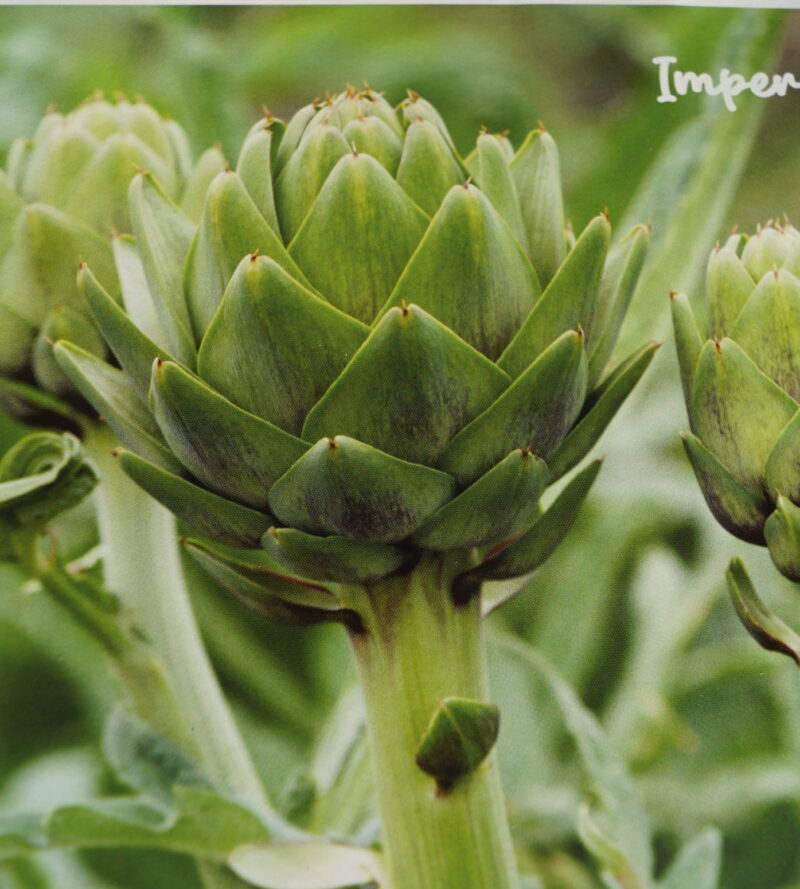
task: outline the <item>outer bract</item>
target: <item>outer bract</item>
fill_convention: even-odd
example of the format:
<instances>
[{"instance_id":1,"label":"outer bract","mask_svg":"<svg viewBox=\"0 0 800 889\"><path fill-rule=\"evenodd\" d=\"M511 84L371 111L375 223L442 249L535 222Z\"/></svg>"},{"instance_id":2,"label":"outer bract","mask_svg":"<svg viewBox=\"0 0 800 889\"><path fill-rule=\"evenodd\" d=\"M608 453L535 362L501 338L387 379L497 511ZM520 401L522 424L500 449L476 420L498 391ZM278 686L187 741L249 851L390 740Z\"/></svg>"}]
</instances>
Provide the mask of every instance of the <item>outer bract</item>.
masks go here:
<instances>
[{"instance_id":1,"label":"outer bract","mask_svg":"<svg viewBox=\"0 0 800 889\"><path fill-rule=\"evenodd\" d=\"M82 292L121 370L76 343L61 342L55 351L61 368L123 440L122 464L134 479L204 537L223 544L266 550L251 573L218 548L199 544L192 549L218 577L262 597L260 607L304 620L341 616L334 585L375 581L420 558L422 551L470 553L471 579L530 572L558 540L543 548L529 531L540 519L539 496L588 452L649 362L655 346L644 347L600 382L644 258L649 234L639 226L609 250L610 226L603 214L593 219L570 247L565 230L556 145L545 130L533 131L516 154L506 138L482 134L470 158L461 159L436 109L413 93L396 112L377 92L352 90L300 110L287 125L269 118L256 124L246 138L236 169L223 172L211 182L197 227L148 173L136 175L130 189L132 227L146 275L137 301L154 305L145 322L127 313L87 268L79 273Z\"/></svg>"},{"instance_id":2,"label":"outer bract","mask_svg":"<svg viewBox=\"0 0 800 889\"><path fill-rule=\"evenodd\" d=\"M800 234L792 227L768 226L748 239L737 235L713 252L708 264L707 289L711 339L703 342L685 295L673 296L673 313L681 370L692 432L685 435L684 443L707 502L718 521L730 532L747 541L768 546L775 566L789 579L800 581L800 403L800 239Z\"/></svg>"},{"instance_id":3,"label":"outer bract","mask_svg":"<svg viewBox=\"0 0 800 889\"><path fill-rule=\"evenodd\" d=\"M51 342L66 337L97 357L106 356L106 347L78 293L74 276L80 259L90 264L114 300L122 301L127 277L115 270L115 253L124 258L130 247L125 241L112 244L111 233L130 231L127 189L138 168L149 170L172 200L181 201L190 213L197 214L208 181L224 167L218 150L205 154L194 171L188 143L182 129L143 102L115 101L94 97L69 114L47 113L31 139L18 139L11 148L6 172L0 171L0 406L29 421L45 413L50 422L70 415L69 403L78 395L53 360Z\"/></svg>"}]
</instances>

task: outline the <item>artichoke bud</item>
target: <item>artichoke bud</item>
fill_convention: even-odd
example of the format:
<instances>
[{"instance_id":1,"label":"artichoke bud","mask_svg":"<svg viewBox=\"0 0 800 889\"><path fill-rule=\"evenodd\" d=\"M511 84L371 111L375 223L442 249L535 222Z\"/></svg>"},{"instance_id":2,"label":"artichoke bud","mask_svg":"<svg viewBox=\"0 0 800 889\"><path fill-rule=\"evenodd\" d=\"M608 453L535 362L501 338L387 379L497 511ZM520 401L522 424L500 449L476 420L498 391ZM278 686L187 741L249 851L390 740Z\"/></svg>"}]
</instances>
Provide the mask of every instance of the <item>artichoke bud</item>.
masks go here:
<instances>
[{"instance_id":1,"label":"artichoke bud","mask_svg":"<svg viewBox=\"0 0 800 889\"><path fill-rule=\"evenodd\" d=\"M722 339L711 339L704 345L685 296L673 297L673 318L689 417L694 435L684 437L685 448L712 513L727 530L744 540L768 546L776 566L789 578L800 580L800 553L795 532L800 501L800 470L797 457L800 448L800 281L791 270L800 242L800 233L789 227L766 226L748 240L738 256L743 239L737 234L713 251L709 260L706 287L713 335L726 334Z\"/></svg>"},{"instance_id":2,"label":"artichoke bud","mask_svg":"<svg viewBox=\"0 0 800 889\"><path fill-rule=\"evenodd\" d=\"M90 319L80 311L67 306L58 306L50 310L41 326L33 348L32 359L32 370L37 383L41 388L67 399L77 395L77 391L60 369L53 354L53 344L59 340L67 340L79 346L88 352L101 358L106 355L105 342Z\"/></svg>"},{"instance_id":3,"label":"artichoke bud","mask_svg":"<svg viewBox=\"0 0 800 889\"><path fill-rule=\"evenodd\" d=\"M263 610L304 620L345 619L337 595L318 584L372 583L414 562L423 553L468 552L471 565L492 551L490 577L517 577L542 563L563 536L596 475L597 464L543 515L539 501L553 477L548 460L563 474L587 453L648 364L652 349L636 354L594 389L603 356L614 340L644 255L647 234L637 229L607 258L610 228L604 215L593 219L566 255L556 145L539 130L515 156L505 136L481 135L474 158L475 180L471 182L438 111L414 93L397 113L379 94L367 88L311 103L284 125L267 117L248 131L235 170L216 173L198 213L200 182L219 170L219 154L201 158L194 197L180 199L153 175L138 174L129 188L133 235L115 239L123 301L85 272L82 294L119 367L101 360L82 331L60 331L56 355L62 369L130 449L119 456L124 471L198 533L218 543L267 551L259 566L195 543L191 552L231 590ZM33 328L38 331L53 303L43 300ZM157 148L145 135L146 118L135 136L152 152Z\"/></svg>"},{"instance_id":4,"label":"artichoke bud","mask_svg":"<svg viewBox=\"0 0 800 889\"><path fill-rule=\"evenodd\" d=\"M162 119L154 109L144 103L121 99L111 102L97 95L69 114L47 113L30 141L18 142L9 155L8 173L0 183L0 299L9 332L15 331L20 340L14 354L3 344L0 369L2 373L35 380L44 389L57 396L74 395L74 391L52 360L48 339L61 338L72 340L94 355L105 354L76 286L75 273L80 262L85 261L114 300L120 300L120 288L110 237L112 230L129 231L132 225L127 192L138 167L148 169L171 199L179 200L188 186L205 191L208 181L208 160L199 174L191 169L191 157L185 135L176 123Z\"/></svg>"},{"instance_id":5,"label":"artichoke bud","mask_svg":"<svg viewBox=\"0 0 800 889\"><path fill-rule=\"evenodd\" d=\"M772 561L781 573L792 581L800 582L800 508L783 496L779 495L776 502L776 509L767 519L764 529L766 541Z\"/></svg>"}]
</instances>

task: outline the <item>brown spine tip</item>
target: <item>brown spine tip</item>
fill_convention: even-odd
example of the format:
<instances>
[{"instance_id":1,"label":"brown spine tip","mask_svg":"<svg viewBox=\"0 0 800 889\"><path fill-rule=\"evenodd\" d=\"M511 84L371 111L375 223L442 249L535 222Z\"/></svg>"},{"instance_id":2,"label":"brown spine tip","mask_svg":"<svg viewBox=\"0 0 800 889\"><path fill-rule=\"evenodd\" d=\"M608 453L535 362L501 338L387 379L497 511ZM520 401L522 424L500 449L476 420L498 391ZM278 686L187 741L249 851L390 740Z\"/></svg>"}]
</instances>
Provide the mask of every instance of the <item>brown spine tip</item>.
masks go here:
<instances>
[{"instance_id":1,"label":"brown spine tip","mask_svg":"<svg viewBox=\"0 0 800 889\"><path fill-rule=\"evenodd\" d=\"M155 359L155 365L156 369L160 369L164 363L164 361L160 355L157 355Z\"/></svg>"},{"instance_id":2,"label":"brown spine tip","mask_svg":"<svg viewBox=\"0 0 800 889\"><path fill-rule=\"evenodd\" d=\"M359 157L359 153L356 145L355 142L351 142L350 145L352 153L353 158L357 158Z\"/></svg>"},{"instance_id":3,"label":"brown spine tip","mask_svg":"<svg viewBox=\"0 0 800 889\"><path fill-rule=\"evenodd\" d=\"M277 540L278 540L278 532L276 528L271 526L268 530L268 532L271 536Z\"/></svg>"},{"instance_id":4,"label":"brown spine tip","mask_svg":"<svg viewBox=\"0 0 800 889\"><path fill-rule=\"evenodd\" d=\"M521 455L523 459L528 458L532 456L532 450L530 446L526 446L521 449Z\"/></svg>"},{"instance_id":5,"label":"brown spine tip","mask_svg":"<svg viewBox=\"0 0 800 889\"><path fill-rule=\"evenodd\" d=\"M256 249L252 251L249 255L249 259L251 263L255 263L259 257L259 251L257 247Z\"/></svg>"},{"instance_id":6,"label":"brown spine tip","mask_svg":"<svg viewBox=\"0 0 800 889\"><path fill-rule=\"evenodd\" d=\"M543 133L548 133L547 128L544 123L540 118L537 122L537 126L540 132Z\"/></svg>"},{"instance_id":7,"label":"brown spine tip","mask_svg":"<svg viewBox=\"0 0 800 889\"><path fill-rule=\"evenodd\" d=\"M581 324L577 324L575 329L578 337L579 339L583 339L585 335L583 326Z\"/></svg>"},{"instance_id":8,"label":"brown spine tip","mask_svg":"<svg viewBox=\"0 0 800 889\"><path fill-rule=\"evenodd\" d=\"M605 206L602 211L602 215L605 217L606 221L610 221L610 212L608 206Z\"/></svg>"},{"instance_id":9,"label":"brown spine tip","mask_svg":"<svg viewBox=\"0 0 800 889\"><path fill-rule=\"evenodd\" d=\"M468 191L472 182L472 176L470 175L463 184L463 188Z\"/></svg>"},{"instance_id":10,"label":"brown spine tip","mask_svg":"<svg viewBox=\"0 0 800 889\"><path fill-rule=\"evenodd\" d=\"M774 268L773 266L772 272L773 276L776 281L779 279L779 270L776 265Z\"/></svg>"},{"instance_id":11,"label":"brown spine tip","mask_svg":"<svg viewBox=\"0 0 800 889\"><path fill-rule=\"evenodd\" d=\"M419 94L415 91L409 88L407 90L408 101L413 103L417 101L421 98Z\"/></svg>"},{"instance_id":12,"label":"brown spine tip","mask_svg":"<svg viewBox=\"0 0 800 889\"><path fill-rule=\"evenodd\" d=\"M337 443L335 438L328 438L328 446L330 450L334 450L338 448L338 443Z\"/></svg>"},{"instance_id":13,"label":"brown spine tip","mask_svg":"<svg viewBox=\"0 0 800 889\"><path fill-rule=\"evenodd\" d=\"M112 457L117 458L119 457L121 453L121 449L116 447L112 448L109 452Z\"/></svg>"},{"instance_id":14,"label":"brown spine tip","mask_svg":"<svg viewBox=\"0 0 800 889\"><path fill-rule=\"evenodd\" d=\"M721 354L721 348L722 344L720 340L715 337L711 337L711 341L717 353Z\"/></svg>"},{"instance_id":15,"label":"brown spine tip","mask_svg":"<svg viewBox=\"0 0 800 889\"><path fill-rule=\"evenodd\" d=\"M408 303L404 299L401 304L401 311L403 318L408 317L410 311Z\"/></svg>"}]
</instances>

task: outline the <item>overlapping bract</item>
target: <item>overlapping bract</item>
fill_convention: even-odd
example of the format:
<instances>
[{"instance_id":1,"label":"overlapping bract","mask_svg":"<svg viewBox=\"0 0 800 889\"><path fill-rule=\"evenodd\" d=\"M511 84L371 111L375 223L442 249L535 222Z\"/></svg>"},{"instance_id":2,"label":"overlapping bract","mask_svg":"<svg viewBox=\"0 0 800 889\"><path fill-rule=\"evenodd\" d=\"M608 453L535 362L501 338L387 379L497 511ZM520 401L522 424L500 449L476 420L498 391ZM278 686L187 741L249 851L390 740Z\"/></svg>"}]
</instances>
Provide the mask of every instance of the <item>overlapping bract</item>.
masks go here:
<instances>
[{"instance_id":1,"label":"overlapping bract","mask_svg":"<svg viewBox=\"0 0 800 889\"><path fill-rule=\"evenodd\" d=\"M75 275L79 258L85 260L117 301L121 295L114 257L123 262L131 247L127 240L118 238L112 246L111 233L131 230L126 191L138 168L152 170L169 194L182 201L189 215L199 216L207 183L224 167L220 152L212 148L194 168L186 136L178 124L161 118L153 108L141 101L109 101L95 96L67 115L52 111L44 117L32 139L18 139L11 148L6 172L0 171L0 405L28 420L42 410L69 412L57 399L77 395L54 361L50 342L65 337L101 358L106 355L105 345L76 289ZM41 390L57 397L48 399Z\"/></svg>"},{"instance_id":2,"label":"overlapping bract","mask_svg":"<svg viewBox=\"0 0 800 889\"><path fill-rule=\"evenodd\" d=\"M272 602L304 604L305 616L335 609L335 598L317 584L367 582L394 572L421 552L477 548L480 578L532 570L547 549L526 538L540 519L539 497L547 487L586 455L648 364L655 347L645 346L600 382L645 256L648 232L639 226L609 251L610 227L604 215L593 219L572 245L565 229L556 148L546 131L534 131L515 155L507 139L482 133L474 154L462 161L436 109L414 94L396 110L369 88L301 108L287 125L268 117L248 133L236 167L214 178L196 228L148 171L131 184L131 221L147 282L120 277L153 303L144 323L123 311L86 268L80 274L81 290L121 370L69 342L56 346L60 366L126 444L121 464L136 481L203 536L219 543L265 550L262 565L236 568L223 551L207 544L193 549L223 583L234 574ZM569 497L584 498L596 472L592 465Z\"/></svg>"},{"instance_id":3,"label":"overlapping bract","mask_svg":"<svg viewBox=\"0 0 800 889\"><path fill-rule=\"evenodd\" d=\"M673 296L673 317L685 395L692 432L684 436L685 447L711 511L725 528L743 540L768 546L774 564L789 579L800 581L800 355L800 233L788 226L767 226L748 239L735 235L710 255L707 277L710 340L703 341L685 295Z\"/></svg>"}]
</instances>

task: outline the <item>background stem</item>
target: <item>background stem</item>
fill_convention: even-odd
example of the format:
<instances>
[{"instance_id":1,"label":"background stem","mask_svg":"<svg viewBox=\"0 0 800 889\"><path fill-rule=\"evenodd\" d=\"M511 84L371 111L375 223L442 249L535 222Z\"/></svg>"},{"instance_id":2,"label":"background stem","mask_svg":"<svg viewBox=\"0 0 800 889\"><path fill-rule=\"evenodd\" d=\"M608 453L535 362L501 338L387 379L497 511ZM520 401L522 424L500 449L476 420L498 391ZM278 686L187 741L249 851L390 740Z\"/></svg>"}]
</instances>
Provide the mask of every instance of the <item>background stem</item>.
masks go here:
<instances>
[{"instance_id":1,"label":"background stem","mask_svg":"<svg viewBox=\"0 0 800 889\"><path fill-rule=\"evenodd\" d=\"M210 663L196 624L181 570L174 517L126 477L110 452L115 442L113 435L103 427L94 426L87 431L84 444L102 479L96 493L100 534L104 549L104 574L107 587L119 596L139 629L144 633L153 649L162 660L180 708L181 737L173 738L184 745L189 742L213 778L245 800L263 809L267 804L259 779L230 712ZM139 694L136 702L140 711L147 708L149 696Z\"/></svg>"},{"instance_id":2,"label":"background stem","mask_svg":"<svg viewBox=\"0 0 800 889\"><path fill-rule=\"evenodd\" d=\"M437 793L435 780L421 771L415 763L416 750L440 701L448 695L488 701L488 692L479 598L457 608L451 601L447 571L439 561L422 562L413 572L386 580L371 587L368 606L362 610L366 631L350 634L363 686L383 827L383 839L393 889L516 889L519 883L496 758L493 752L473 773L459 780L447 793Z\"/></svg>"}]
</instances>

